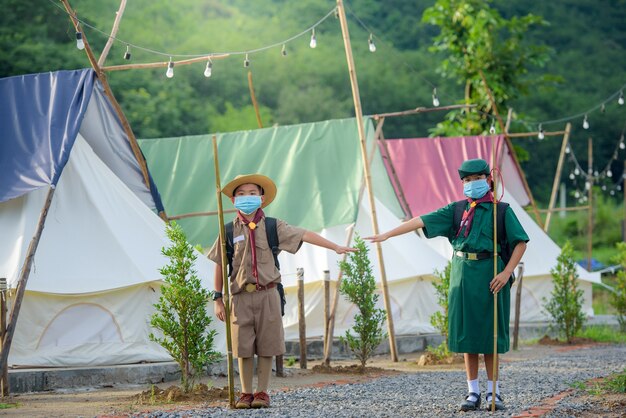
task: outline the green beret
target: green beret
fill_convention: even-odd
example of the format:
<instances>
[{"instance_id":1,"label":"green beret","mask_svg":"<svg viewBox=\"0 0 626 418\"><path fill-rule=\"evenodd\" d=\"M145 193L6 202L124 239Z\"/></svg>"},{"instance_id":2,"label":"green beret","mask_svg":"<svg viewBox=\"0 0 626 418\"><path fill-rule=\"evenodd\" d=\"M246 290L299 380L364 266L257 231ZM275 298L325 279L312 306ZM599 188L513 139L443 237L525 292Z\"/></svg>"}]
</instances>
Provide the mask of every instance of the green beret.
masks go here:
<instances>
[{"instance_id":1,"label":"green beret","mask_svg":"<svg viewBox=\"0 0 626 418\"><path fill-rule=\"evenodd\" d=\"M458 170L461 179L470 175L475 174L482 174L489 175L490 171L489 164L485 160L481 159L470 159L472 160L467 160L462 163Z\"/></svg>"}]
</instances>

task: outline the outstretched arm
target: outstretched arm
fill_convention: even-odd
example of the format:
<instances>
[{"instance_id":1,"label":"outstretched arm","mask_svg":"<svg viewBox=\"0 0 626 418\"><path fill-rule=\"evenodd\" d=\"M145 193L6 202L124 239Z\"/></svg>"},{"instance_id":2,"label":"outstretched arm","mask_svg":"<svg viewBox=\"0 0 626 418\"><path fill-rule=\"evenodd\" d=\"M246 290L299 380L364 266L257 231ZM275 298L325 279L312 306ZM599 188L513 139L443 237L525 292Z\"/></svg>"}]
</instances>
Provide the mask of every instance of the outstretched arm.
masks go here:
<instances>
[{"instance_id":1,"label":"outstretched arm","mask_svg":"<svg viewBox=\"0 0 626 418\"><path fill-rule=\"evenodd\" d=\"M363 238L372 242L381 242L386 240L389 238L407 233L424 227L424 223L421 218L422 217L417 216L393 229L384 233Z\"/></svg>"},{"instance_id":2,"label":"outstretched arm","mask_svg":"<svg viewBox=\"0 0 626 418\"><path fill-rule=\"evenodd\" d=\"M338 254L343 254L349 252L353 252L358 251L354 248L350 247L341 246L332 242L328 240L316 233L307 230L304 234L302 238L303 241L308 243L329 249L334 251Z\"/></svg>"}]
</instances>

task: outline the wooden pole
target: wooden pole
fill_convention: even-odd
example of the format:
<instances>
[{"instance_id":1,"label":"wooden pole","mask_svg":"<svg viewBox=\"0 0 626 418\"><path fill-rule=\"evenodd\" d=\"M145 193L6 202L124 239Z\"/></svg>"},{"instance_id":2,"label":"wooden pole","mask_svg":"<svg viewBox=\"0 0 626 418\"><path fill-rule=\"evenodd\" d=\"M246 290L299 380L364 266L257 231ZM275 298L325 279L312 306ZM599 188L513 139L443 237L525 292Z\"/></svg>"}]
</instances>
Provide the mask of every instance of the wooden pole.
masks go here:
<instances>
[{"instance_id":1,"label":"wooden pole","mask_svg":"<svg viewBox=\"0 0 626 418\"><path fill-rule=\"evenodd\" d=\"M623 165L623 171L622 175L623 183L622 187L623 197L623 209L622 232L622 242L626 241L626 160L624 160Z\"/></svg>"},{"instance_id":2,"label":"wooden pole","mask_svg":"<svg viewBox=\"0 0 626 418\"><path fill-rule=\"evenodd\" d=\"M498 273L498 261L497 238L498 231L497 224L497 202L496 197L498 188L497 179L498 181L496 154L496 140L497 136L492 135L491 139L492 145L492 165L493 195L492 211L493 213L493 275L494 279ZM493 366L492 375L494 387L494 393L496 383L498 380L498 353L497 348L498 326L498 292L493 292ZM495 412L495 395L492 394L492 412Z\"/></svg>"},{"instance_id":3,"label":"wooden pole","mask_svg":"<svg viewBox=\"0 0 626 418\"><path fill-rule=\"evenodd\" d=\"M458 105L454 105L435 107L430 108L424 107L417 107L417 108L404 111L392 112L380 114L371 115L372 118L376 120L388 117L405 116L421 113L433 112L450 110L462 108L472 108L477 106L470 103L470 105L464 104L460 104Z\"/></svg>"},{"instance_id":4,"label":"wooden pole","mask_svg":"<svg viewBox=\"0 0 626 418\"><path fill-rule=\"evenodd\" d=\"M143 63L127 64L111 66L106 66L101 68L102 72L117 71L136 69L142 69L165 68L169 66L169 60L167 61L149 63ZM191 58L183 60L172 61L175 67L192 64L200 62L206 62L209 60L213 61L226 58L230 56L230 54L219 54L215 55L209 55Z\"/></svg>"},{"instance_id":5,"label":"wooden pole","mask_svg":"<svg viewBox=\"0 0 626 418\"><path fill-rule=\"evenodd\" d=\"M517 350L518 348L519 325L520 321L521 299L522 295L523 276L524 270L524 263L520 261L518 268L517 281L516 297L515 308L515 316L513 336L513 350Z\"/></svg>"},{"instance_id":6,"label":"wooden pole","mask_svg":"<svg viewBox=\"0 0 626 418\"><path fill-rule=\"evenodd\" d=\"M587 150L588 154L589 162L587 166L587 180L589 183L589 190L587 193L590 202L586 204L589 206L589 211L587 212L589 215L587 223L588 223L587 230L587 271L591 271L591 255L592 249L593 227L593 200L592 202L593 194L593 141L590 137L587 143Z\"/></svg>"},{"instance_id":7,"label":"wooden pole","mask_svg":"<svg viewBox=\"0 0 626 418\"><path fill-rule=\"evenodd\" d=\"M128 121L125 116L110 87L106 76L96 60L92 50L85 34L81 29L79 22L74 11L69 4L68 0L60 0L63 4L77 32L81 32L87 56L95 72L103 87L104 93L109 99L118 117L126 135L133 153L139 165L140 170L142 174L144 183L149 191L152 191L146 162L140 149L135 136ZM166 212L162 211L158 214L163 220L167 220Z\"/></svg>"},{"instance_id":8,"label":"wooden pole","mask_svg":"<svg viewBox=\"0 0 626 418\"><path fill-rule=\"evenodd\" d=\"M33 237L30 242L19 277L17 285L16 299L11 311L6 331L3 335L2 342L2 349L0 357L0 370L4 371L8 369L8 357L15 329L31 268L34 258L45 224L48 213L56 186L50 185L47 194Z\"/></svg>"},{"instance_id":9,"label":"wooden pole","mask_svg":"<svg viewBox=\"0 0 626 418\"><path fill-rule=\"evenodd\" d=\"M168 220L176 220L193 217L207 216L211 216L218 215L218 211L211 211L207 212L194 212L186 214L176 215L167 217ZM236 213L238 209L230 209L226 210L222 210L224 214L232 213Z\"/></svg>"},{"instance_id":10,"label":"wooden pole","mask_svg":"<svg viewBox=\"0 0 626 418\"><path fill-rule=\"evenodd\" d=\"M306 329L304 306L304 272L303 268L297 268L297 278L298 300L299 336L300 348L300 369L307 369L307 352Z\"/></svg>"},{"instance_id":11,"label":"wooden pole","mask_svg":"<svg viewBox=\"0 0 626 418\"><path fill-rule=\"evenodd\" d=\"M222 202L222 194L216 134L212 136L212 140L216 187L216 193L218 209L219 236L221 247L221 261L223 285L223 300L225 307L225 318L227 353L227 363L229 394L229 403L231 408L235 408L234 385L234 380L233 359L230 314L230 279L227 272L228 260L227 262L225 232Z\"/></svg>"},{"instance_id":12,"label":"wooden pole","mask_svg":"<svg viewBox=\"0 0 626 418\"><path fill-rule=\"evenodd\" d=\"M327 345L329 341L328 334L329 329L330 307L330 274L329 270L324 270L324 325L325 323L324 330L324 352L328 351Z\"/></svg>"},{"instance_id":13,"label":"wooden pole","mask_svg":"<svg viewBox=\"0 0 626 418\"><path fill-rule=\"evenodd\" d=\"M556 202L556 197L561 177L563 163L565 158L565 155L568 144L571 128L571 124L568 122L566 125L565 133L563 137L562 144L557 165L556 172L554 177L553 186L549 203L548 210L546 217L545 223L543 228L546 233L548 232L551 219L552 212L555 206Z\"/></svg>"},{"instance_id":14,"label":"wooden pole","mask_svg":"<svg viewBox=\"0 0 626 418\"><path fill-rule=\"evenodd\" d=\"M4 338L6 331L7 290L7 278L0 278L0 351L3 349L2 342ZM1 375L0 380L0 393L3 398L9 395L8 367L8 366L0 371Z\"/></svg>"},{"instance_id":15,"label":"wooden pole","mask_svg":"<svg viewBox=\"0 0 626 418\"><path fill-rule=\"evenodd\" d=\"M337 9L340 21L344 43L351 85L361 149L362 158L371 211L373 234L377 235L379 231L375 203L374 194L367 155L365 132L358 84L351 46L350 39L345 12L342 0L337 0ZM391 356L393 363L398 361L392 312L381 244L378 241L376 244L377 256L380 268L382 289L384 304L387 316L388 331Z\"/></svg>"},{"instance_id":16,"label":"wooden pole","mask_svg":"<svg viewBox=\"0 0 626 418\"><path fill-rule=\"evenodd\" d=\"M98 66L102 67L107 57L111 47L114 41L114 39L119 29L119 25L123 15L125 8L127 0L121 0L120 6L117 12L112 29L111 34L108 39L106 44L98 60Z\"/></svg>"},{"instance_id":17,"label":"wooden pole","mask_svg":"<svg viewBox=\"0 0 626 418\"><path fill-rule=\"evenodd\" d=\"M263 128L263 126L260 113L259 108L254 89L252 75L252 73L249 69L248 74L248 82L250 95L257 121L258 126L259 128Z\"/></svg>"}]
</instances>

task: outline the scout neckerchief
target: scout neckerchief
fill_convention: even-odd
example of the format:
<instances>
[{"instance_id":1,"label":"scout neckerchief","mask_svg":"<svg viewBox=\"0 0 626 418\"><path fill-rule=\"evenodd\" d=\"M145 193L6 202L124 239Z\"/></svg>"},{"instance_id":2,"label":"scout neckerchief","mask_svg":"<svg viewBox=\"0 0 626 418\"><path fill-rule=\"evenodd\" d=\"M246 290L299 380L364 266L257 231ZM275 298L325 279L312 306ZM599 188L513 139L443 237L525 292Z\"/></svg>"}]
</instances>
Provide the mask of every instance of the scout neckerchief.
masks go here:
<instances>
[{"instance_id":1,"label":"scout neckerchief","mask_svg":"<svg viewBox=\"0 0 626 418\"><path fill-rule=\"evenodd\" d=\"M242 212L238 211L238 216L241 221L249 228L249 232L251 248L252 260L252 273L255 280L257 289L260 287L258 279L257 260L256 253L255 234L255 230L257 227L259 221L264 217L264 213L260 207L256 212L254 217L252 221L247 220L241 213Z\"/></svg>"},{"instance_id":2,"label":"scout neckerchief","mask_svg":"<svg viewBox=\"0 0 626 418\"><path fill-rule=\"evenodd\" d=\"M464 237L467 237L471 228L475 211L476 206L481 203L488 202L493 202L493 196L491 191L488 191L484 196L478 199L474 200L470 198L466 198L470 204L469 210L466 209L463 214L458 231L457 232L456 236L457 238L465 225Z\"/></svg>"}]
</instances>

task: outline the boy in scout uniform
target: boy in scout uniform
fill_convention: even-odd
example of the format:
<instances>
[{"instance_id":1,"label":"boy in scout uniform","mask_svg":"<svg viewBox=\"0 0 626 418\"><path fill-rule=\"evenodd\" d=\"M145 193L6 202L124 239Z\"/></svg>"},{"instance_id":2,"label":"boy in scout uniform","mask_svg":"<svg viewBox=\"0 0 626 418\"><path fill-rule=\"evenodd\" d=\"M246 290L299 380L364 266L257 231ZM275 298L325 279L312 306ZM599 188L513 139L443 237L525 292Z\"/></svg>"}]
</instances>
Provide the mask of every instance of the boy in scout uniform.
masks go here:
<instances>
[{"instance_id":1,"label":"boy in scout uniform","mask_svg":"<svg viewBox=\"0 0 626 418\"><path fill-rule=\"evenodd\" d=\"M464 161L458 170L467 200L460 226L454 224L455 202L428 214L416 217L387 232L367 238L374 243L421 228L427 237L443 236L448 238L454 250L452 261L448 302L448 345L451 351L464 353L465 366L469 393L459 408L463 411L479 409L481 402L478 378L479 354L483 353L488 379L486 402L491 405L493 391L496 393L495 407L499 410L505 409L497 380L494 389L493 376L493 293L497 293L498 321L497 353L506 353L509 349L510 279L525 250L528 237L511 208L507 206L504 216L506 238L513 250L509 261L505 266L502 259L498 258L498 274L493 278L493 236L494 232L492 182L488 163L480 158Z\"/></svg>"},{"instance_id":2,"label":"boy in scout uniform","mask_svg":"<svg viewBox=\"0 0 626 418\"><path fill-rule=\"evenodd\" d=\"M284 354L285 350L280 298L276 286L282 278L275 265L272 251L267 241L263 208L271 203L277 192L276 186L270 178L259 174L239 175L222 189L223 193L230 197L238 211L233 223L233 244L234 250L230 275L231 315L231 328L233 355L238 358L241 387L241 396L235 405L237 409L270 407L270 398L267 392L272 366L272 357ZM295 253L303 241L333 250L338 254L357 251L355 249L338 245L310 231L289 225L285 221L277 220L276 226L280 250ZM207 257L216 263L215 275L214 312L221 321L226 320L221 291L223 287L221 247L218 237ZM258 355L257 368L257 392L252 391L254 354Z\"/></svg>"}]
</instances>

